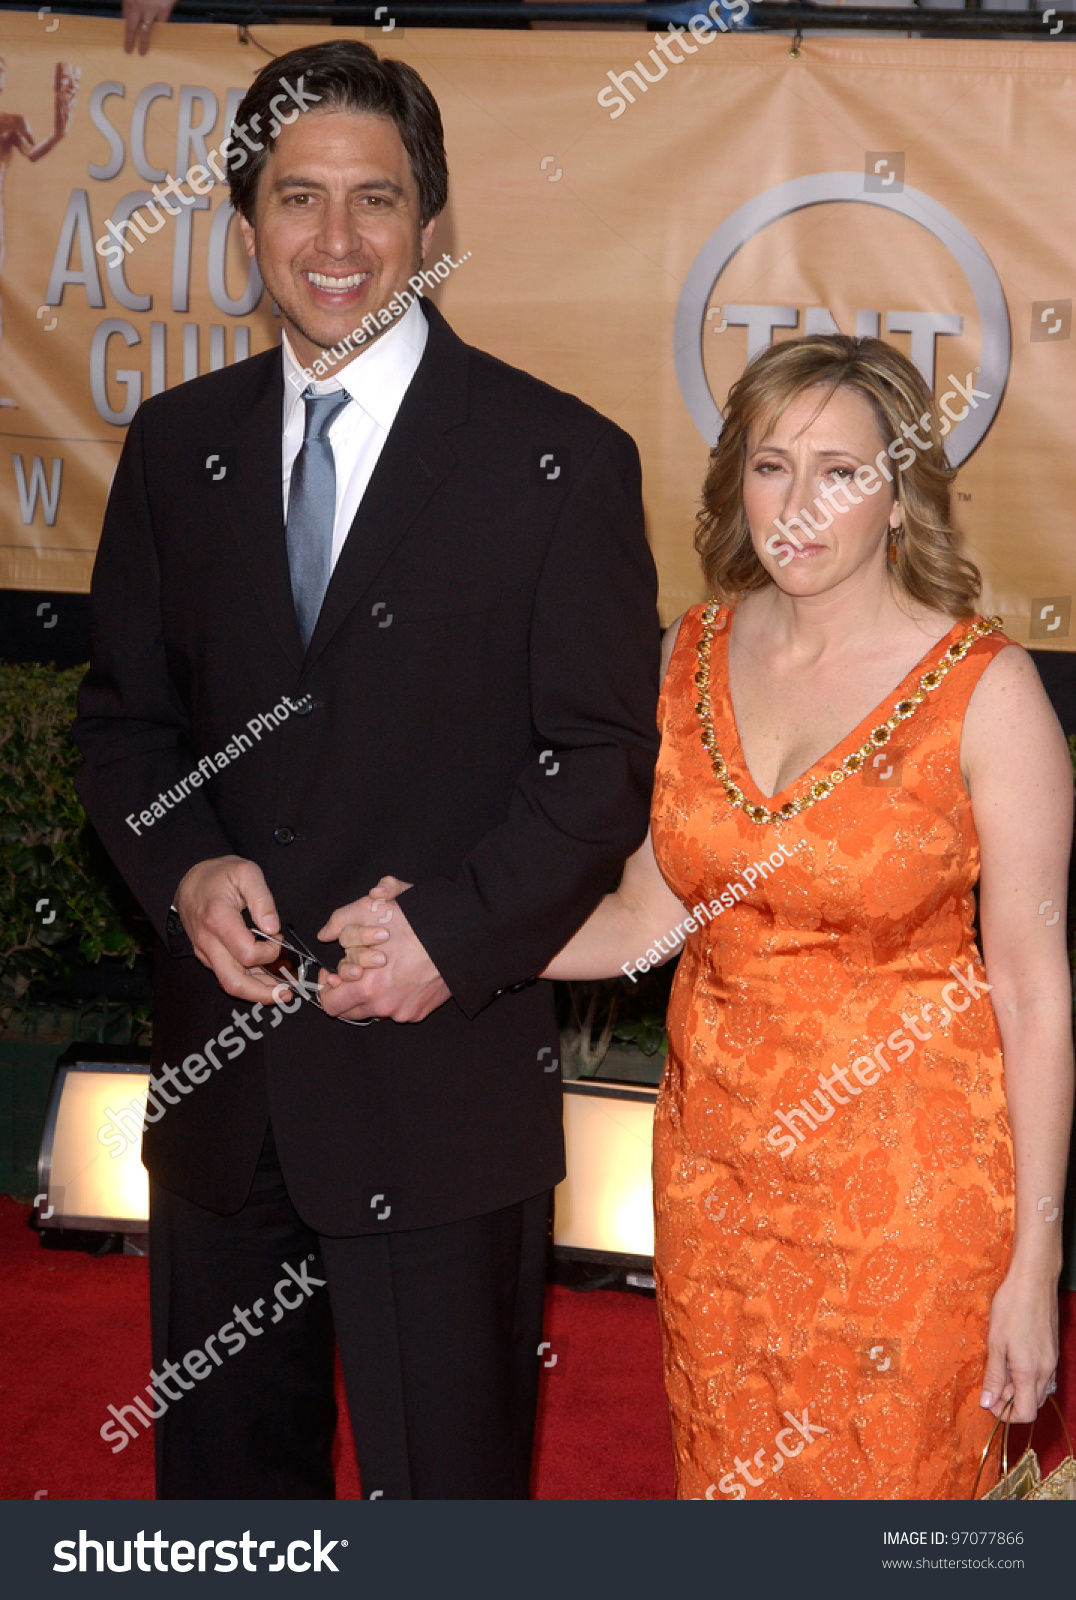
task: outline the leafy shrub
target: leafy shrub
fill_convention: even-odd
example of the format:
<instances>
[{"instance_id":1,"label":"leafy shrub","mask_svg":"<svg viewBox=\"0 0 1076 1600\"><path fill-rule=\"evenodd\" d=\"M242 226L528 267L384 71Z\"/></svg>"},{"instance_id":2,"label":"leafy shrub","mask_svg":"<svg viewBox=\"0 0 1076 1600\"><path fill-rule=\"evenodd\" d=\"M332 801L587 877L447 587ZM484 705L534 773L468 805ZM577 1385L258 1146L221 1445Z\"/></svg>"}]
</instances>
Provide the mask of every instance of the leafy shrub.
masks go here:
<instances>
[{"instance_id":1,"label":"leafy shrub","mask_svg":"<svg viewBox=\"0 0 1076 1600\"><path fill-rule=\"evenodd\" d=\"M133 967L137 957L152 950L152 929L90 828L73 786L81 758L70 734L77 689L86 668L59 670L48 665L0 664L0 1025L25 1016L46 997L60 994L86 964L100 968L102 994L107 990L105 962ZM118 1007L139 1024L146 1019L146 1006Z\"/></svg>"}]
</instances>

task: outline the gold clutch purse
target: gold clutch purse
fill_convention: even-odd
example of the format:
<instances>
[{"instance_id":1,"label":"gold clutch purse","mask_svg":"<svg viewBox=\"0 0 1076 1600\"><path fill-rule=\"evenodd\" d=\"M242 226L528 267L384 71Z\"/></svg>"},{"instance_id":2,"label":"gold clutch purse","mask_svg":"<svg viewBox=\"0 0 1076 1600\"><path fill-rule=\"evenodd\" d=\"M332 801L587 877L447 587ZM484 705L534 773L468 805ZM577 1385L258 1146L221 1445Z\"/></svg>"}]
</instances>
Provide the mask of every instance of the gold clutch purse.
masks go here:
<instances>
[{"instance_id":1,"label":"gold clutch purse","mask_svg":"<svg viewBox=\"0 0 1076 1600\"><path fill-rule=\"evenodd\" d=\"M1011 1399L1002 1418L996 1420L980 1460L971 1499L976 1499L980 1479L998 1429L1004 1424L1002 1451L1001 1474L997 1483L980 1497L985 1501L1030 1500L1076 1501L1076 1466L1071 1437L1063 1413L1052 1395L1050 1399L1058 1415L1069 1448L1066 1458L1044 1480L1036 1452L1032 1449L1033 1425L1024 1454L1010 1470L1008 1463Z\"/></svg>"}]
</instances>

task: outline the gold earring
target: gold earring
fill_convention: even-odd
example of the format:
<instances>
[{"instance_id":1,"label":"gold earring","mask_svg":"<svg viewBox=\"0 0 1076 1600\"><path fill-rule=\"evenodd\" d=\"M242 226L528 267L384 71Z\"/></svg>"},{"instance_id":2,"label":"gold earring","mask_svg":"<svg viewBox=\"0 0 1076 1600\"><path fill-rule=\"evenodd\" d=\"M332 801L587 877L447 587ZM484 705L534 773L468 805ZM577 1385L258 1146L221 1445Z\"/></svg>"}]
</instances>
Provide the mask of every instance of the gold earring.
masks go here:
<instances>
[{"instance_id":1,"label":"gold earring","mask_svg":"<svg viewBox=\"0 0 1076 1600\"><path fill-rule=\"evenodd\" d=\"M895 564L898 559L898 542L903 534L903 527L900 523L896 528L891 529L889 546L888 547L888 556L890 563Z\"/></svg>"}]
</instances>

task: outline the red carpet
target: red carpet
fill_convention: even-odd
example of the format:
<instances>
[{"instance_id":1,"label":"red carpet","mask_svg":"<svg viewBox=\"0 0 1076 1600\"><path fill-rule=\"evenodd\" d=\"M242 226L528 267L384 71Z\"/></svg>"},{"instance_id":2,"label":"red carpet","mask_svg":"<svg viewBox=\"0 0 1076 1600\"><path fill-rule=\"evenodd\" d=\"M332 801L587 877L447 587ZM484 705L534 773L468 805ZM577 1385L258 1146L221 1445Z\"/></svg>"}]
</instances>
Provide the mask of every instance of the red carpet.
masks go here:
<instances>
[{"instance_id":1,"label":"red carpet","mask_svg":"<svg viewBox=\"0 0 1076 1600\"><path fill-rule=\"evenodd\" d=\"M150 1364L147 1261L112 1255L98 1260L78 1253L43 1251L25 1223L29 1208L0 1196L0 1499L104 1499L147 1499L153 1496L152 1446L148 1432L115 1456L98 1434L110 1404L122 1407L144 1385ZM558 1359L543 1375L535 1480L537 1499L671 1499L673 1474L654 1302L641 1296L604 1291L581 1294L552 1287L547 1301L547 1360ZM1063 1296L1060 1398L1076 1396L1076 1293ZM358 1498L358 1479L344 1407L336 1449L339 1499ZM1036 1447L1047 1471L1062 1455L1060 1428L1051 1410L1036 1429ZM1076 1413L1072 1397L1065 1413Z\"/></svg>"},{"instance_id":2,"label":"red carpet","mask_svg":"<svg viewBox=\"0 0 1076 1600\"><path fill-rule=\"evenodd\" d=\"M145 1384L150 1365L147 1260L115 1255L97 1259L79 1253L43 1250L25 1222L30 1208L0 1196L0 1499L31 1499L45 1490L49 1499L152 1499L154 1454L148 1431L116 1455L99 1434L109 1404L121 1407ZM544 1372L534 1492L542 1499L668 1499L673 1493L672 1454L661 1377L659 1339L653 1299L602 1290L583 1295L552 1287L548 1298L545 1360L558 1359ZM338 1499L358 1498L358 1477L341 1393L341 1420L336 1448Z\"/></svg>"}]
</instances>

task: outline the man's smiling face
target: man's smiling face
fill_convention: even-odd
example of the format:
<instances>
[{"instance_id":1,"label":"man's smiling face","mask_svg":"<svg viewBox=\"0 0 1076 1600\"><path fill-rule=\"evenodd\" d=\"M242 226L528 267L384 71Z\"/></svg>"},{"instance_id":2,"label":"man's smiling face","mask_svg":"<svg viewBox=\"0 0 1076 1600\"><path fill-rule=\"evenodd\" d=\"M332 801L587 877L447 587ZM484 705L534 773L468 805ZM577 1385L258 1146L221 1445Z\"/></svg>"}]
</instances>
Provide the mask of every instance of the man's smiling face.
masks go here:
<instances>
[{"instance_id":1,"label":"man's smiling face","mask_svg":"<svg viewBox=\"0 0 1076 1600\"><path fill-rule=\"evenodd\" d=\"M322 351L342 342L369 313L381 310L420 268L432 236L434 221L422 226L419 196L408 156L394 123L386 118L346 111L322 110L305 112L282 129L260 175L254 225L239 219L248 255L255 257L266 287L280 309L298 359L309 367Z\"/></svg>"}]
</instances>

